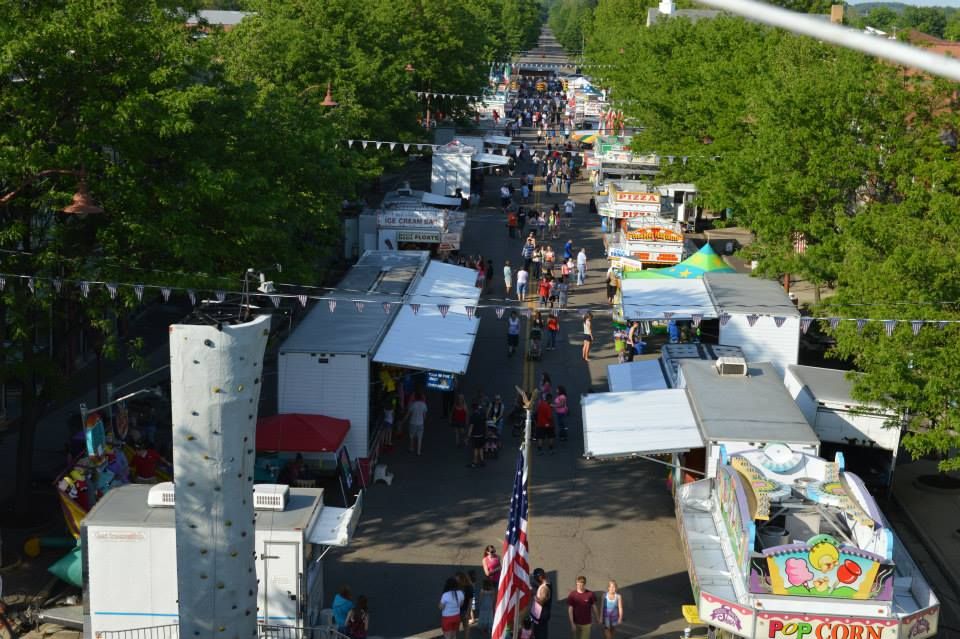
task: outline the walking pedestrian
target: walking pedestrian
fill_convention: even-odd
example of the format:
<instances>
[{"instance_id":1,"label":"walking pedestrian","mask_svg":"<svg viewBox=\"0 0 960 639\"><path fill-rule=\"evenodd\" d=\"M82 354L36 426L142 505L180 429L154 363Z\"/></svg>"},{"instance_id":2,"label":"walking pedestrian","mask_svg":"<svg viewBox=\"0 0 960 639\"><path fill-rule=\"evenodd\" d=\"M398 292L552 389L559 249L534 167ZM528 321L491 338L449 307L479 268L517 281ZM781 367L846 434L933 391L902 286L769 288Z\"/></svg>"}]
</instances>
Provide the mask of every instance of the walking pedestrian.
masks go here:
<instances>
[{"instance_id":1,"label":"walking pedestrian","mask_svg":"<svg viewBox=\"0 0 960 639\"><path fill-rule=\"evenodd\" d=\"M513 355L515 353L519 343L520 325L520 320L516 311L512 311L508 321L507 346L507 351L508 357ZM518 282L518 293L520 287Z\"/></svg>"},{"instance_id":2,"label":"walking pedestrian","mask_svg":"<svg viewBox=\"0 0 960 639\"><path fill-rule=\"evenodd\" d=\"M503 274L505 290L505 296L508 300L511 295L513 275L512 268L510 264L509 260L506 260L503 269Z\"/></svg>"},{"instance_id":3,"label":"walking pedestrian","mask_svg":"<svg viewBox=\"0 0 960 639\"><path fill-rule=\"evenodd\" d=\"M534 279L539 279L541 276L541 271L543 250L541 246L538 246L534 248L531 258L531 274Z\"/></svg>"},{"instance_id":4,"label":"walking pedestrian","mask_svg":"<svg viewBox=\"0 0 960 639\"><path fill-rule=\"evenodd\" d=\"M572 220L575 209L575 203L569 196L563 205L564 209L564 216L568 227Z\"/></svg>"},{"instance_id":5,"label":"walking pedestrian","mask_svg":"<svg viewBox=\"0 0 960 639\"><path fill-rule=\"evenodd\" d=\"M521 255L524 260L524 269L529 271L531 267L535 251L536 251L536 241L535 234L532 230L530 234L527 238L521 250Z\"/></svg>"},{"instance_id":6,"label":"walking pedestrian","mask_svg":"<svg viewBox=\"0 0 960 639\"><path fill-rule=\"evenodd\" d=\"M467 409L464 393L459 393L456 398L450 417L450 423L454 434L455 446L464 446L466 445Z\"/></svg>"},{"instance_id":7,"label":"walking pedestrian","mask_svg":"<svg viewBox=\"0 0 960 639\"><path fill-rule=\"evenodd\" d=\"M489 405L486 416L487 421L493 423L497 430L498 435L502 432L504 415L504 406L500 395L496 394L493 401Z\"/></svg>"},{"instance_id":8,"label":"walking pedestrian","mask_svg":"<svg viewBox=\"0 0 960 639\"><path fill-rule=\"evenodd\" d=\"M359 595L356 604L352 610L348 613L346 621L346 635L352 639L366 639L368 633L369 623L368 601L366 595Z\"/></svg>"},{"instance_id":9,"label":"walking pedestrian","mask_svg":"<svg viewBox=\"0 0 960 639\"><path fill-rule=\"evenodd\" d=\"M564 309L567 307L569 290L569 283L568 276L563 275L557 285L556 291L557 295L557 305L559 309Z\"/></svg>"},{"instance_id":10,"label":"walking pedestrian","mask_svg":"<svg viewBox=\"0 0 960 639\"><path fill-rule=\"evenodd\" d=\"M472 456L472 461L468 466L474 468L484 465L483 450L485 442L486 428L486 421L484 413L481 410L479 404L473 403L469 424L469 429L467 434L473 451Z\"/></svg>"},{"instance_id":11,"label":"walking pedestrian","mask_svg":"<svg viewBox=\"0 0 960 639\"><path fill-rule=\"evenodd\" d=\"M534 619L534 639L548 639L549 622L552 612L553 595L552 588L546 573L542 568L536 568L533 573L533 580L536 587L534 594L534 602L531 607L531 615Z\"/></svg>"},{"instance_id":12,"label":"walking pedestrian","mask_svg":"<svg viewBox=\"0 0 960 639\"><path fill-rule=\"evenodd\" d=\"M474 586L465 572L458 571L455 576L458 586L463 596L463 599L460 605L460 620L464 632L467 633L471 619L472 602L474 595Z\"/></svg>"},{"instance_id":13,"label":"walking pedestrian","mask_svg":"<svg viewBox=\"0 0 960 639\"><path fill-rule=\"evenodd\" d=\"M420 456L422 452L422 443L424 431L425 420L428 410L425 397L421 391L414 394L413 401L409 404L406 417L408 421L410 438L409 443L409 450Z\"/></svg>"},{"instance_id":14,"label":"walking pedestrian","mask_svg":"<svg viewBox=\"0 0 960 639\"><path fill-rule=\"evenodd\" d=\"M346 622L348 614L353 609L354 604L350 588L343 584L333 599L331 607L334 619L338 632L346 634Z\"/></svg>"},{"instance_id":15,"label":"walking pedestrian","mask_svg":"<svg viewBox=\"0 0 960 639\"><path fill-rule=\"evenodd\" d=\"M589 354L593 339L592 328L592 312L588 312L584 317L583 324L583 330L584 338L583 336L582 356L583 360L589 362Z\"/></svg>"},{"instance_id":16,"label":"walking pedestrian","mask_svg":"<svg viewBox=\"0 0 960 639\"><path fill-rule=\"evenodd\" d=\"M538 285L538 291L539 303L541 307L546 307L550 293L550 284L546 275L540 279Z\"/></svg>"},{"instance_id":17,"label":"walking pedestrian","mask_svg":"<svg viewBox=\"0 0 960 639\"><path fill-rule=\"evenodd\" d=\"M548 394L539 399L536 411L536 429L537 453L542 455L544 442L548 444L550 454L554 454L554 429L552 407L552 395Z\"/></svg>"},{"instance_id":18,"label":"walking pedestrian","mask_svg":"<svg viewBox=\"0 0 960 639\"><path fill-rule=\"evenodd\" d=\"M573 639L589 639L592 625L598 621L597 600L594 593L586 589L586 578L582 575L577 577L575 590L571 591L567 597L568 615Z\"/></svg>"},{"instance_id":19,"label":"walking pedestrian","mask_svg":"<svg viewBox=\"0 0 960 639\"><path fill-rule=\"evenodd\" d=\"M587 257L585 248L581 248L576 258L577 272L577 285L580 286L584 284L585 280L587 265Z\"/></svg>"},{"instance_id":20,"label":"walking pedestrian","mask_svg":"<svg viewBox=\"0 0 960 639\"><path fill-rule=\"evenodd\" d=\"M485 272L485 288L484 292L489 294L490 290L493 285L494 268L492 260L488 259L486 263Z\"/></svg>"},{"instance_id":21,"label":"walking pedestrian","mask_svg":"<svg viewBox=\"0 0 960 639\"><path fill-rule=\"evenodd\" d=\"M616 627L623 622L623 613L622 598L618 591L618 587L616 581L610 580L608 584L608 589L606 594L602 601L601 612L602 623L604 634L604 639L613 639Z\"/></svg>"},{"instance_id":22,"label":"walking pedestrian","mask_svg":"<svg viewBox=\"0 0 960 639\"><path fill-rule=\"evenodd\" d=\"M507 211L507 219L508 237L512 239L516 237L518 222L517 213L511 210Z\"/></svg>"},{"instance_id":23,"label":"walking pedestrian","mask_svg":"<svg viewBox=\"0 0 960 639\"><path fill-rule=\"evenodd\" d=\"M456 639L458 630L461 623L461 615L460 611L463 603L464 596L458 585L457 581L453 576L446 580L442 594L438 606L441 612L441 628L444 639Z\"/></svg>"},{"instance_id":24,"label":"walking pedestrian","mask_svg":"<svg viewBox=\"0 0 960 639\"><path fill-rule=\"evenodd\" d=\"M517 222L518 236L522 238L524 233L527 219L527 212L526 208L521 206L517 211Z\"/></svg>"},{"instance_id":25,"label":"walking pedestrian","mask_svg":"<svg viewBox=\"0 0 960 639\"><path fill-rule=\"evenodd\" d=\"M552 276L555 263L556 255L551 245L547 245L544 251L543 258L543 265L546 270L546 272Z\"/></svg>"},{"instance_id":26,"label":"walking pedestrian","mask_svg":"<svg viewBox=\"0 0 960 639\"><path fill-rule=\"evenodd\" d=\"M510 190L507 184L503 184L500 189L501 206L505 208L511 204L512 199Z\"/></svg>"},{"instance_id":27,"label":"walking pedestrian","mask_svg":"<svg viewBox=\"0 0 960 639\"><path fill-rule=\"evenodd\" d=\"M493 545L489 545L485 548L482 562L482 566L485 576L495 583L499 584L501 568L501 562Z\"/></svg>"},{"instance_id":28,"label":"walking pedestrian","mask_svg":"<svg viewBox=\"0 0 960 639\"><path fill-rule=\"evenodd\" d=\"M481 632L481 637L487 637L492 630L496 592L495 581L488 577L483 580L481 589L477 598L478 612L477 626Z\"/></svg>"},{"instance_id":29,"label":"walking pedestrian","mask_svg":"<svg viewBox=\"0 0 960 639\"><path fill-rule=\"evenodd\" d=\"M567 430L566 419L569 412L569 407L567 397L567 391L563 385L558 385L556 397L554 398L553 405L554 412L556 416L556 424L560 440L563 441L567 439Z\"/></svg>"},{"instance_id":30,"label":"walking pedestrian","mask_svg":"<svg viewBox=\"0 0 960 639\"><path fill-rule=\"evenodd\" d=\"M607 300L608 304L613 304L614 298L616 294L618 286L617 285L617 278L615 270L612 264L608 267L605 278Z\"/></svg>"},{"instance_id":31,"label":"walking pedestrian","mask_svg":"<svg viewBox=\"0 0 960 639\"><path fill-rule=\"evenodd\" d=\"M526 299L529 276L529 272L525 268L521 268L517 273L517 299L522 302Z\"/></svg>"},{"instance_id":32,"label":"walking pedestrian","mask_svg":"<svg viewBox=\"0 0 960 639\"><path fill-rule=\"evenodd\" d=\"M556 346L556 341L559 330L559 321L556 315L551 314L547 321L548 341L547 350L554 350Z\"/></svg>"}]
</instances>

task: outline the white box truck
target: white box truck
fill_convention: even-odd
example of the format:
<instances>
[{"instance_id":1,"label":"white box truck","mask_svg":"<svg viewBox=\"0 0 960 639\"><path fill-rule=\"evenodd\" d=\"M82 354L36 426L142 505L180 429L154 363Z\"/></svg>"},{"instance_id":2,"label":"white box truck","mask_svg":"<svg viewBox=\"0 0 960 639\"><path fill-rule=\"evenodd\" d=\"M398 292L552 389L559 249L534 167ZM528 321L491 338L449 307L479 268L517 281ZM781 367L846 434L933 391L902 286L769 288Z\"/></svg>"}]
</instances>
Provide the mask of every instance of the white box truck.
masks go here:
<instances>
[{"instance_id":1,"label":"white box truck","mask_svg":"<svg viewBox=\"0 0 960 639\"><path fill-rule=\"evenodd\" d=\"M111 489L85 518L81 526L84 569L84 636L97 637L99 632L172 625L178 623L178 598L174 493L172 482L150 486L134 484ZM254 489L255 513L255 556L248 559L258 578L257 617L262 626L309 627L320 626L320 612L324 601L322 559L329 547L348 545L362 510L362 493L350 509L323 506L323 489L258 484Z\"/></svg>"}]
</instances>

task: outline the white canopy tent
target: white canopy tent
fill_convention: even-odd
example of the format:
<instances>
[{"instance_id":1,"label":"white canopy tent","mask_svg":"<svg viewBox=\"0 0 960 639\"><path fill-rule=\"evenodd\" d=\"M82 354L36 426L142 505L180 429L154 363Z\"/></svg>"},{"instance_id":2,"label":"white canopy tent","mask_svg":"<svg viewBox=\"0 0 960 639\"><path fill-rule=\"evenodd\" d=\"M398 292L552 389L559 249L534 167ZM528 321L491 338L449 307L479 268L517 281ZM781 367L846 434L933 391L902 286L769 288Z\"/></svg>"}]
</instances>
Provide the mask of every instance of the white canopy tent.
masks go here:
<instances>
[{"instance_id":1,"label":"white canopy tent","mask_svg":"<svg viewBox=\"0 0 960 639\"><path fill-rule=\"evenodd\" d=\"M476 270L433 261L415 287L405 307L399 312L373 358L375 362L422 370L433 370L463 375L468 366L479 325L479 318L467 316L466 307L477 307L481 290L475 287ZM412 305L419 304L418 312L414 314ZM447 306L445 317L439 305Z\"/></svg>"},{"instance_id":2,"label":"white canopy tent","mask_svg":"<svg viewBox=\"0 0 960 639\"><path fill-rule=\"evenodd\" d=\"M583 420L584 444L584 456L589 458L636 457L667 453L683 452L704 446L698 427L684 390L675 389L590 394L583 396L581 401Z\"/></svg>"},{"instance_id":3,"label":"white canopy tent","mask_svg":"<svg viewBox=\"0 0 960 639\"><path fill-rule=\"evenodd\" d=\"M659 358L655 359L635 361L621 364L614 364L608 365L608 384L610 392L619 392L645 390L669 389Z\"/></svg>"},{"instance_id":4,"label":"white canopy tent","mask_svg":"<svg viewBox=\"0 0 960 639\"><path fill-rule=\"evenodd\" d=\"M510 164L510 159L508 156L490 153L481 153L473 157L473 162L481 164L487 164L504 166Z\"/></svg>"},{"instance_id":5,"label":"white canopy tent","mask_svg":"<svg viewBox=\"0 0 960 639\"><path fill-rule=\"evenodd\" d=\"M621 283L623 314L625 319L630 320L689 319L695 314L701 315L702 319L713 319L719 317L702 278L692 279L665 279L624 279Z\"/></svg>"}]
</instances>

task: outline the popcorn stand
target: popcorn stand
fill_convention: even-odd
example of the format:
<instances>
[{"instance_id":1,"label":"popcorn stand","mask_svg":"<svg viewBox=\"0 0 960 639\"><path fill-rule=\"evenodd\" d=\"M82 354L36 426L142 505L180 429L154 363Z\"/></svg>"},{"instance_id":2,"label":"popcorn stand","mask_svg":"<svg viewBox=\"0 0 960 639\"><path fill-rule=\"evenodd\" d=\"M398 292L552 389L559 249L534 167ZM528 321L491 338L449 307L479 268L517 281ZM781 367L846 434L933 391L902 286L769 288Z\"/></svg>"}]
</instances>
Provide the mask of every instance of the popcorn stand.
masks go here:
<instances>
[{"instance_id":1,"label":"popcorn stand","mask_svg":"<svg viewBox=\"0 0 960 639\"><path fill-rule=\"evenodd\" d=\"M755 639L925 639L938 633L939 601L859 478L844 470L844 459L839 453L833 462L779 443L767 443L728 456L724 450L716 476L677 487L676 508L686 562L699 618L716 636Z\"/></svg>"}]
</instances>

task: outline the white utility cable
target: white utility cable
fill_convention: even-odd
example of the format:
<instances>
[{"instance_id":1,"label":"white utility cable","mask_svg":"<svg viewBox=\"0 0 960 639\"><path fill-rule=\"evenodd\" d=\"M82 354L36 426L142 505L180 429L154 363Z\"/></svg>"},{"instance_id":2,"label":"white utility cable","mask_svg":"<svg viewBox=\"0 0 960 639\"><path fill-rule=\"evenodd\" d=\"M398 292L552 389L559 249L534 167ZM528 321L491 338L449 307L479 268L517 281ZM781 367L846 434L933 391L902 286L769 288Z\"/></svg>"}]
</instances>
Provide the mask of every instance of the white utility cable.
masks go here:
<instances>
[{"instance_id":1,"label":"white utility cable","mask_svg":"<svg viewBox=\"0 0 960 639\"><path fill-rule=\"evenodd\" d=\"M698 0L703 3L750 19L882 58L910 67L918 68L949 79L960 81L960 60L927 51L893 40L869 34L813 17L752 0Z\"/></svg>"}]
</instances>

